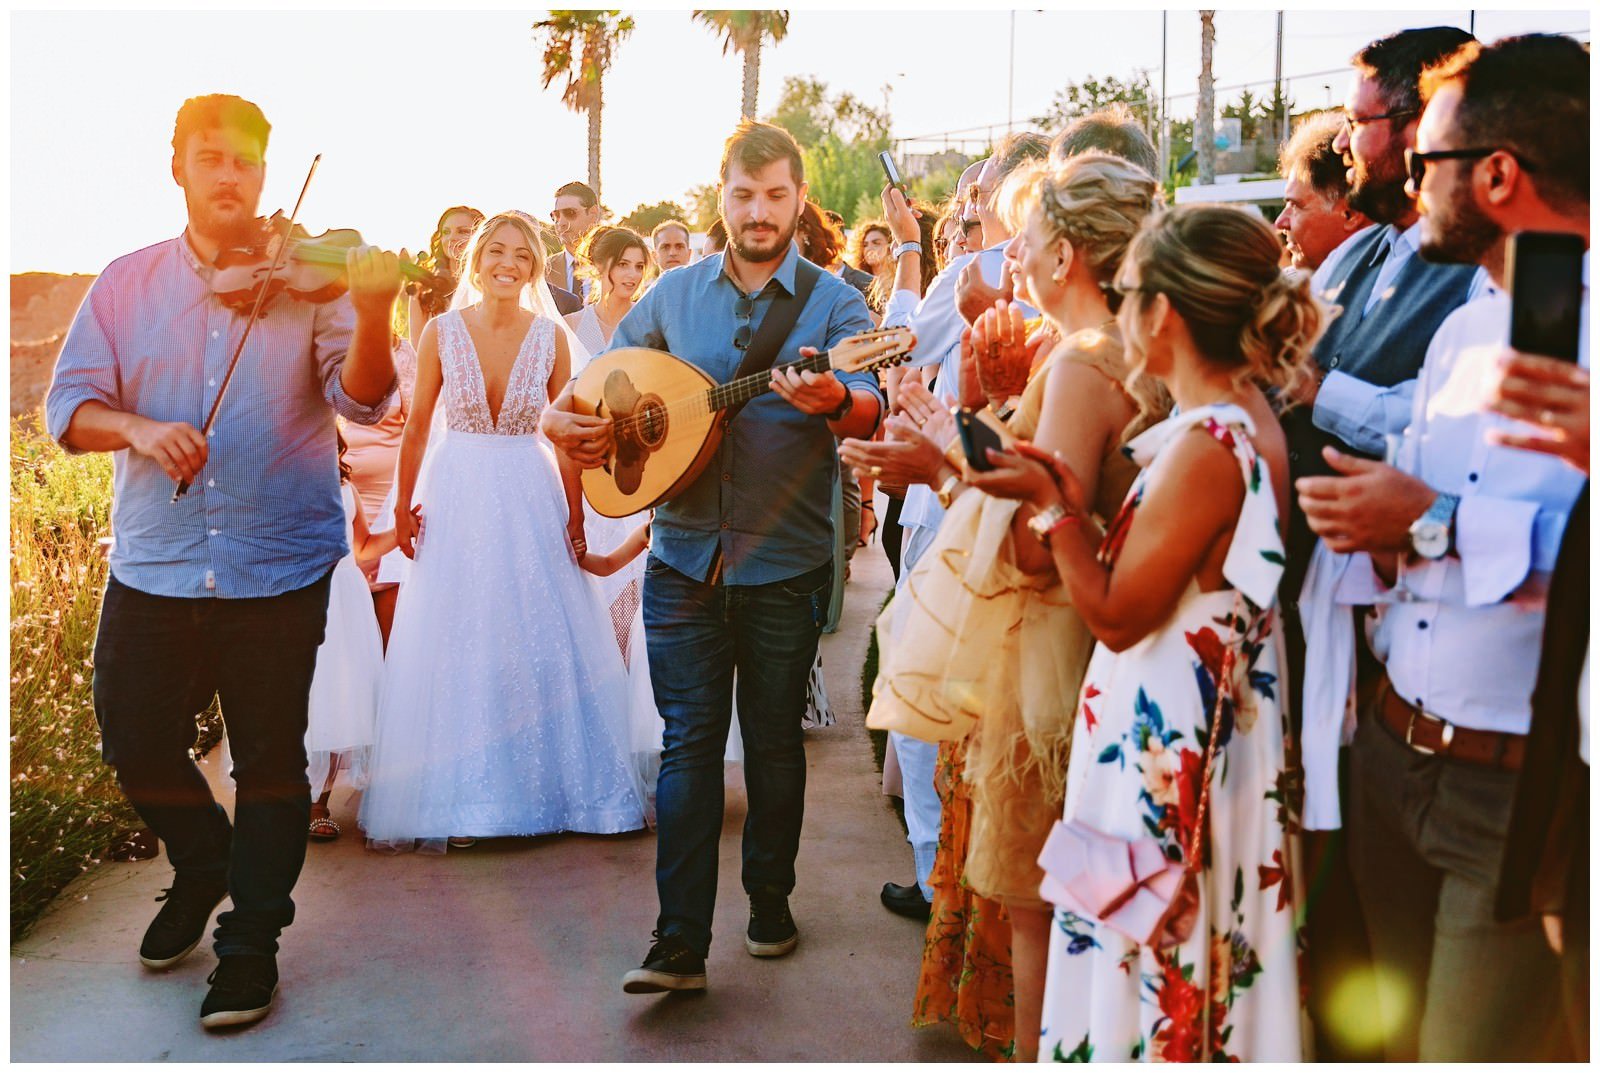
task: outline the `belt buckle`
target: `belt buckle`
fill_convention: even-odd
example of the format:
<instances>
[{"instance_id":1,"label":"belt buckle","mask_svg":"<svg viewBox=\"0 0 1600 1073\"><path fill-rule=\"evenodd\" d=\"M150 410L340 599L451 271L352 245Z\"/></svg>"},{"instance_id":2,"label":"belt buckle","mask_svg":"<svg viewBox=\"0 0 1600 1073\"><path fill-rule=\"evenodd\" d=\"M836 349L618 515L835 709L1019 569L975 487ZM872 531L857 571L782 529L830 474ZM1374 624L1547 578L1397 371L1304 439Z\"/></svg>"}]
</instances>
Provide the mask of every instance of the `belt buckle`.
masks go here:
<instances>
[{"instance_id":1,"label":"belt buckle","mask_svg":"<svg viewBox=\"0 0 1600 1073\"><path fill-rule=\"evenodd\" d=\"M1422 755L1436 755L1441 752L1447 752L1453 740L1453 725L1448 722L1428 715L1420 709L1412 708L1408 722L1404 740L1406 745ZM1436 750L1413 742L1413 732L1419 717L1429 718L1441 725L1441 748Z\"/></svg>"}]
</instances>

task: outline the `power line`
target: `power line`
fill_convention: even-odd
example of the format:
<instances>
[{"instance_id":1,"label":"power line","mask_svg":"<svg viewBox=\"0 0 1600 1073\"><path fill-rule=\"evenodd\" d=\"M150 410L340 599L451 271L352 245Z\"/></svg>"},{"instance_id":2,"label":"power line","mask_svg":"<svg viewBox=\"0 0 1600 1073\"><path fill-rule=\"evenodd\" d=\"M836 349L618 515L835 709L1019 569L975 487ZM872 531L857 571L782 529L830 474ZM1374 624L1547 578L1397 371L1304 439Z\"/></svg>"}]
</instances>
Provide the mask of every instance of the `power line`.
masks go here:
<instances>
[{"instance_id":1,"label":"power line","mask_svg":"<svg viewBox=\"0 0 1600 1073\"><path fill-rule=\"evenodd\" d=\"M894 139L897 145L911 142L928 141L987 142L992 140L992 131L1006 127L1007 123L1002 121L914 136L907 136ZM1288 84L1294 81L1350 73L1352 69L1346 65L1335 68L1282 76L1282 83ZM1216 92L1229 92L1248 89L1272 84L1274 80L1271 76L1231 85L1214 87ZM1551 33L1577 38L1590 36L1590 29L1566 30ZM1198 91L1167 95L1167 101L1182 100L1199 97ZM975 137L965 138L951 136L974 133L986 132L991 136L985 139ZM1141 98L1128 103L1155 104L1147 98Z\"/></svg>"}]
</instances>

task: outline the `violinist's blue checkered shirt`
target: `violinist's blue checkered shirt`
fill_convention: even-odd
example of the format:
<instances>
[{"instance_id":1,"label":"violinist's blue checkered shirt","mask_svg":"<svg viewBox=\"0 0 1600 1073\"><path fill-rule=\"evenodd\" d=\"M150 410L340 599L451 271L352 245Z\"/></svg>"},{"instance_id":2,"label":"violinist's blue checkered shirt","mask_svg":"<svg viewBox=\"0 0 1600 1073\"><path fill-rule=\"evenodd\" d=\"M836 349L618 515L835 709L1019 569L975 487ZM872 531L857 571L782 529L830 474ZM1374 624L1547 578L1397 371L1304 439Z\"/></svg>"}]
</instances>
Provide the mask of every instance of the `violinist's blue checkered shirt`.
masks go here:
<instances>
[{"instance_id":1,"label":"violinist's blue checkered shirt","mask_svg":"<svg viewBox=\"0 0 1600 1073\"><path fill-rule=\"evenodd\" d=\"M209 459L186 496L172 503L174 484L157 463L128 449L114 453L111 572L124 584L150 594L178 597L250 598L281 594L313 583L347 552L337 464L335 412L356 423L375 424L389 408L390 397L369 408L346 396L339 376L356 322L348 297L318 305L279 298L251 333L209 439ZM229 311L211 291L211 269L201 263L182 235L113 261L91 286L65 339L46 401L46 429L59 443L78 407L91 400L152 419L202 427L248 316Z\"/></svg>"}]
</instances>

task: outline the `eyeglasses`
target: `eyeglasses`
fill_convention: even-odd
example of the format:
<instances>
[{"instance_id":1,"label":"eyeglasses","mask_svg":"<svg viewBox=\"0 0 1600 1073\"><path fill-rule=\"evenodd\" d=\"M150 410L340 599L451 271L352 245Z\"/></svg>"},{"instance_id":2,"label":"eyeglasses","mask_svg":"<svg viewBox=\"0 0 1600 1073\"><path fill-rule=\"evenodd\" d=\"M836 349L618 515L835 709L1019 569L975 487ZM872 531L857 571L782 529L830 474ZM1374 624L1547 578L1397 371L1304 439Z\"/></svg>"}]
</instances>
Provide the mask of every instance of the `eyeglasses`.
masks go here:
<instances>
[{"instance_id":1,"label":"eyeglasses","mask_svg":"<svg viewBox=\"0 0 1600 1073\"><path fill-rule=\"evenodd\" d=\"M733 342L734 347L741 352L746 350L750 344L752 332L751 322L754 306L754 301L749 295L740 294L733 304L733 311L736 317L741 319L742 323L737 326Z\"/></svg>"},{"instance_id":2,"label":"eyeglasses","mask_svg":"<svg viewBox=\"0 0 1600 1073\"><path fill-rule=\"evenodd\" d=\"M1363 116L1357 115L1347 108L1341 111L1344 127L1348 129L1384 120L1393 120L1417 115L1421 109L1414 108L1400 109L1378 114Z\"/></svg>"},{"instance_id":3,"label":"eyeglasses","mask_svg":"<svg viewBox=\"0 0 1600 1073\"><path fill-rule=\"evenodd\" d=\"M572 221L577 219L587 210L580 208L553 209L550 214L552 220L565 220Z\"/></svg>"},{"instance_id":4,"label":"eyeglasses","mask_svg":"<svg viewBox=\"0 0 1600 1073\"><path fill-rule=\"evenodd\" d=\"M1518 161L1519 165L1529 171L1535 170L1521 157L1504 147L1485 147L1438 150L1426 152L1409 149L1405 150L1405 162L1409 182L1413 190L1419 190L1429 164L1436 161L1455 160L1476 160L1485 158L1497 152L1505 152Z\"/></svg>"}]
</instances>

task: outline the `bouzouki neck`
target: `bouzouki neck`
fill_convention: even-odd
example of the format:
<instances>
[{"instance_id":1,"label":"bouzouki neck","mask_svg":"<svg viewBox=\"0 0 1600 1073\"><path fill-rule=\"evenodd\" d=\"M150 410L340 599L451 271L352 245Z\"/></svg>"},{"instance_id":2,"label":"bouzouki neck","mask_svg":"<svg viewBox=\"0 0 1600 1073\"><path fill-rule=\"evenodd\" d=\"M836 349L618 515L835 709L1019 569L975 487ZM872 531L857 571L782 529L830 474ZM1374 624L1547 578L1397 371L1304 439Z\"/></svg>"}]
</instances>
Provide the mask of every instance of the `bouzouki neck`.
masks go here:
<instances>
[{"instance_id":1,"label":"bouzouki neck","mask_svg":"<svg viewBox=\"0 0 1600 1073\"><path fill-rule=\"evenodd\" d=\"M809 358L804 358L792 363L774 367L717 386L708 390L706 394L707 409L714 412L745 403L770 390L773 373L778 370L790 370L819 372L829 369L831 362L830 351L822 351Z\"/></svg>"}]
</instances>

